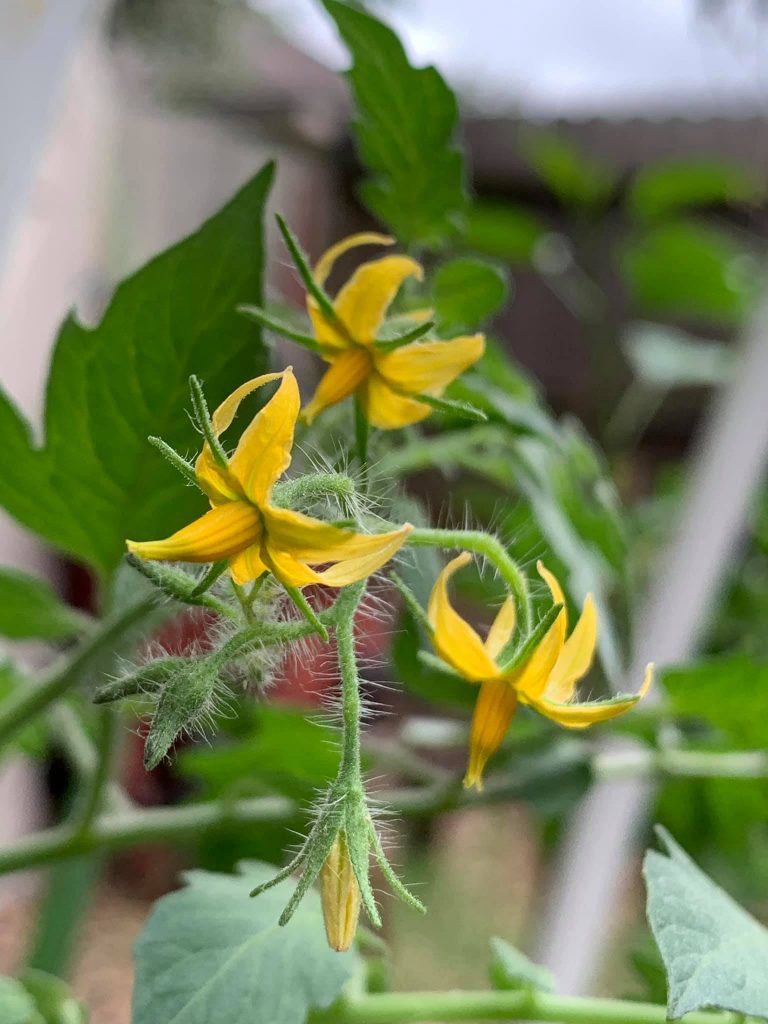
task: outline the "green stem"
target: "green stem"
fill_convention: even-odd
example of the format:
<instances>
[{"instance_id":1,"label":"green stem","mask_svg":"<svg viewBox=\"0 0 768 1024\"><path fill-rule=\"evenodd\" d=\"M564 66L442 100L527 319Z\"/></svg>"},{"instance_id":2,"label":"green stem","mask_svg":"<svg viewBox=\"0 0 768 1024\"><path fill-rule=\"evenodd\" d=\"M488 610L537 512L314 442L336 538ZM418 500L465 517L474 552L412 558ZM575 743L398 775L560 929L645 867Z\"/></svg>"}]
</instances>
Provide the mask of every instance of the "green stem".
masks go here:
<instances>
[{"instance_id":1,"label":"green stem","mask_svg":"<svg viewBox=\"0 0 768 1024\"><path fill-rule=\"evenodd\" d=\"M468 991L454 990L442 992L387 993L350 996L335 1006L330 1013L335 1024L415 1024L428 1021L475 1021L516 1020L550 1022L562 1022L566 1024L667 1024L667 1009L662 1005L615 999L561 996L543 992L517 991ZM700 1011L686 1014L684 1024L737 1024L739 1016L730 1012Z\"/></svg>"},{"instance_id":2,"label":"green stem","mask_svg":"<svg viewBox=\"0 0 768 1024\"><path fill-rule=\"evenodd\" d=\"M361 706L354 634L354 620L356 611L365 589L365 584L363 583L349 589L355 591L354 604L350 598L350 606L344 616L339 616L336 627L336 637L342 692L342 720L343 724L342 755L339 775L360 776L360 728Z\"/></svg>"},{"instance_id":3,"label":"green stem","mask_svg":"<svg viewBox=\"0 0 768 1024\"><path fill-rule=\"evenodd\" d=\"M76 648L74 654L63 656L40 679L9 697L0 707L0 748L4 745L49 705L62 696L77 683L94 662L106 655L110 655L123 637L139 623L156 607L156 597L152 595L126 609L116 617L108 619Z\"/></svg>"},{"instance_id":4,"label":"green stem","mask_svg":"<svg viewBox=\"0 0 768 1024\"><path fill-rule=\"evenodd\" d=\"M67 756L81 780L81 786L88 787L99 771L99 753L86 732L79 713L69 703L63 702L52 708L50 713L58 740L62 742ZM125 811L132 807L132 803L120 786L113 782L108 782L105 787L106 803L111 812Z\"/></svg>"},{"instance_id":5,"label":"green stem","mask_svg":"<svg viewBox=\"0 0 768 1024\"><path fill-rule=\"evenodd\" d=\"M103 706L98 709L96 763L90 778L86 778L82 793L75 807L75 825L81 831L87 831L100 811L105 797L113 764L113 755L115 746L117 718L112 707Z\"/></svg>"},{"instance_id":6,"label":"green stem","mask_svg":"<svg viewBox=\"0 0 768 1024\"><path fill-rule=\"evenodd\" d=\"M457 548L473 552L487 558L494 566L510 589L515 599L522 629L526 633L530 631L532 624L532 610L526 577L498 539L481 531L473 531L421 528L415 528L407 538L407 544L414 546L428 546L444 548Z\"/></svg>"}]
</instances>

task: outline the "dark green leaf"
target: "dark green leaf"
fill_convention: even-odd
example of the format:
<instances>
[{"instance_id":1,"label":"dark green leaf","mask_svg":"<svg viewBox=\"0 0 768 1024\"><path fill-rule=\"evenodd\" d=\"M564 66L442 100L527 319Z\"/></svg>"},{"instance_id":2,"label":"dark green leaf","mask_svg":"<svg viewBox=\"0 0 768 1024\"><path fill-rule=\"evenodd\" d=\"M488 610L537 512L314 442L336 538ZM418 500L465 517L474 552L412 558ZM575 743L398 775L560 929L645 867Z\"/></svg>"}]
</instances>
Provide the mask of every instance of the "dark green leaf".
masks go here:
<instances>
[{"instance_id":1,"label":"dark green leaf","mask_svg":"<svg viewBox=\"0 0 768 1024\"><path fill-rule=\"evenodd\" d=\"M675 1019L690 1011L712 1007L768 1018L768 933L727 894L710 880L664 830L659 830L659 836L668 856L650 850L646 855L643 871L648 891L647 906L648 918L666 968L668 984L668 1011L670 1018Z\"/></svg>"},{"instance_id":2,"label":"dark green leaf","mask_svg":"<svg viewBox=\"0 0 768 1024\"><path fill-rule=\"evenodd\" d=\"M212 1024L212 1020L235 1024L304 1024L311 1009L324 1009L333 1003L358 966L356 953L336 953L327 946L318 896L310 891L287 926L280 928L277 922L295 884L289 879L251 900L248 892L274 875L273 866L257 863L241 864L239 876L227 876L198 871L187 873L187 887L159 900L135 949L136 969L132 1024L155 1024L159 1021L172 1021L176 1024Z\"/></svg>"},{"instance_id":3,"label":"dark green leaf","mask_svg":"<svg viewBox=\"0 0 768 1024\"><path fill-rule=\"evenodd\" d=\"M568 140L562 136L547 132L537 132L523 138L523 148L529 163L563 204L568 207L597 208L605 204L610 197L615 184L614 174L606 167L591 159Z\"/></svg>"},{"instance_id":4,"label":"dark green leaf","mask_svg":"<svg viewBox=\"0 0 768 1024\"><path fill-rule=\"evenodd\" d=\"M639 171L629 189L627 200L628 208L635 216L648 219L663 217L696 207L737 203L752 203L759 200L764 190L758 176L749 169L739 165L717 161L692 162L677 160L671 160L645 167Z\"/></svg>"},{"instance_id":5,"label":"dark green leaf","mask_svg":"<svg viewBox=\"0 0 768 1024\"><path fill-rule=\"evenodd\" d=\"M716 386L729 380L736 366L737 356L733 348L723 343L699 340L684 332L662 324L646 323L632 324L623 340L623 347L636 376L647 385L664 390L677 387L696 386Z\"/></svg>"},{"instance_id":6,"label":"dark green leaf","mask_svg":"<svg viewBox=\"0 0 768 1024\"><path fill-rule=\"evenodd\" d=\"M261 225L265 200L272 177L272 167L266 168L198 232L150 262L119 287L99 326L86 329L72 315L65 320L58 337L48 381L43 447L37 447L30 426L7 398L0 399L0 502L17 520L63 550L107 575L113 571L123 553L125 538L146 539L170 533L204 510L204 498L185 484L146 439L148 435L160 436L182 454L194 451L200 443L187 415L189 374L195 373L203 379L210 402L215 405L246 378L264 370L266 358L259 327L236 313L236 305L261 301L263 250Z\"/></svg>"},{"instance_id":7,"label":"dark green leaf","mask_svg":"<svg viewBox=\"0 0 768 1024\"><path fill-rule=\"evenodd\" d=\"M202 747L183 750L180 755L181 770L186 774L204 781L208 792L215 797L242 787L243 779L259 780L301 800L329 783L338 769L339 757L334 730L311 719L308 709L295 709L264 703L256 709L246 732L239 735L237 742L220 743L209 750Z\"/></svg>"},{"instance_id":8,"label":"dark green leaf","mask_svg":"<svg viewBox=\"0 0 768 1024\"><path fill-rule=\"evenodd\" d=\"M0 635L15 639L29 639L62 640L75 636L84 629L88 619L60 601L46 582L16 570L8 568L0 570Z\"/></svg>"},{"instance_id":9,"label":"dark green leaf","mask_svg":"<svg viewBox=\"0 0 768 1024\"><path fill-rule=\"evenodd\" d=\"M474 328L499 310L506 300L508 293L508 282L505 274L499 267L487 262L467 257L455 259L441 265L434 274L433 285L434 304L440 331L453 332L461 328Z\"/></svg>"},{"instance_id":10,"label":"dark green leaf","mask_svg":"<svg viewBox=\"0 0 768 1024\"><path fill-rule=\"evenodd\" d=\"M465 240L467 247L480 253L515 264L530 265L537 242L547 232L547 227L527 207L496 201L478 200L467 210Z\"/></svg>"},{"instance_id":11,"label":"dark green leaf","mask_svg":"<svg viewBox=\"0 0 768 1024\"><path fill-rule=\"evenodd\" d=\"M513 990L524 988L550 992L554 990L554 977L549 970L536 964L510 944L497 936L490 939L492 957L489 969L490 980L494 988L502 990Z\"/></svg>"},{"instance_id":12,"label":"dark green leaf","mask_svg":"<svg viewBox=\"0 0 768 1024\"><path fill-rule=\"evenodd\" d=\"M640 312L645 315L678 315L702 317L726 324L738 323L748 311L757 286L759 269L743 246L729 233L723 229L691 220L682 220L649 229L630 238L624 246L622 268L630 293Z\"/></svg>"},{"instance_id":13,"label":"dark green leaf","mask_svg":"<svg viewBox=\"0 0 768 1024\"><path fill-rule=\"evenodd\" d=\"M354 130L360 157L370 173L360 192L369 209L389 227L402 243L438 247L455 232L466 204L462 151L455 145L457 110L455 96L434 67L412 68L400 41L391 29L365 12L337 0L324 0L324 6L335 22L355 64L347 74L358 112Z\"/></svg>"}]
</instances>

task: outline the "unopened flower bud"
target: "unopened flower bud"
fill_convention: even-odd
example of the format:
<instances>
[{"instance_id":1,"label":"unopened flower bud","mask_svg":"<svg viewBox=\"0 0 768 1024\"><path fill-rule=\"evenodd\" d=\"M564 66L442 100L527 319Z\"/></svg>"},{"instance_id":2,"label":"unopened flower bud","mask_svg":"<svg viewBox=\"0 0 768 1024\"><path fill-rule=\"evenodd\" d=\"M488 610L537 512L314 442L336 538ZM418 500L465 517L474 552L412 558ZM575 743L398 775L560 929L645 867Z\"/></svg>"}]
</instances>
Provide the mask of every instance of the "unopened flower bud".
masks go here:
<instances>
[{"instance_id":1,"label":"unopened flower bud","mask_svg":"<svg viewBox=\"0 0 768 1024\"><path fill-rule=\"evenodd\" d=\"M361 901L361 893L349 855L346 838L343 832L339 832L322 868L321 877L322 904L327 941L332 949L342 952L350 948L356 932Z\"/></svg>"}]
</instances>

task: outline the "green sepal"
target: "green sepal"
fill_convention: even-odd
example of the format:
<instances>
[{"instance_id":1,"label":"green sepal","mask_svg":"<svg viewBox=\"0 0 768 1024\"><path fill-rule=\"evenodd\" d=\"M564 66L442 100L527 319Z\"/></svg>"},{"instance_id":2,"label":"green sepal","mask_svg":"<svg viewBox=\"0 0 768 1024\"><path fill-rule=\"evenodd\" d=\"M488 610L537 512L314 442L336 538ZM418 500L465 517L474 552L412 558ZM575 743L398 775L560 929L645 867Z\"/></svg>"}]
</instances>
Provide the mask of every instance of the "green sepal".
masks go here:
<instances>
[{"instance_id":1,"label":"green sepal","mask_svg":"<svg viewBox=\"0 0 768 1024\"><path fill-rule=\"evenodd\" d=\"M378 339L374 342L375 348L385 352L393 351L418 340L430 332L435 326L435 321L429 320L398 337L390 339Z\"/></svg>"},{"instance_id":2,"label":"green sepal","mask_svg":"<svg viewBox=\"0 0 768 1024\"><path fill-rule=\"evenodd\" d=\"M546 612L522 644L510 654L508 649L515 641L510 641L502 651L498 660L500 664L500 671L504 674L523 667L541 642L563 608L563 604L553 604Z\"/></svg>"},{"instance_id":3,"label":"green sepal","mask_svg":"<svg viewBox=\"0 0 768 1024\"><path fill-rule=\"evenodd\" d=\"M174 674L182 669L187 659L176 656L169 656L152 661L133 672L114 679L98 688L93 697L93 704L106 704L127 697L156 693Z\"/></svg>"},{"instance_id":4,"label":"green sepal","mask_svg":"<svg viewBox=\"0 0 768 1024\"><path fill-rule=\"evenodd\" d=\"M194 466L161 438L154 436L149 436L147 439L150 444L157 449L172 466L190 483L200 489L200 486L195 471Z\"/></svg>"},{"instance_id":5,"label":"green sepal","mask_svg":"<svg viewBox=\"0 0 768 1024\"><path fill-rule=\"evenodd\" d=\"M488 422L488 417L485 412L465 401L454 399L439 398L424 394L412 395L414 400L424 403L443 413L450 414L472 422Z\"/></svg>"},{"instance_id":6,"label":"green sepal","mask_svg":"<svg viewBox=\"0 0 768 1024\"><path fill-rule=\"evenodd\" d=\"M196 422L202 432L214 458L219 467L224 470L228 469L229 460L214 430L209 410L200 381L195 375L190 375L189 382L191 398Z\"/></svg>"},{"instance_id":7,"label":"green sepal","mask_svg":"<svg viewBox=\"0 0 768 1024\"><path fill-rule=\"evenodd\" d=\"M316 633L324 642L328 642L329 636L327 629L313 609L302 592L300 588L287 585L283 583L284 589L302 615L314 628Z\"/></svg>"},{"instance_id":8,"label":"green sepal","mask_svg":"<svg viewBox=\"0 0 768 1024\"><path fill-rule=\"evenodd\" d=\"M378 864L393 893L409 906L421 913L426 913L428 908L407 888L395 872L386 855L379 835L372 821L369 820L369 826L370 838Z\"/></svg>"},{"instance_id":9,"label":"green sepal","mask_svg":"<svg viewBox=\"0 0 768 1024\"><path fill-rule=\"evenodd\" d=\"M466 683L466 680L451 666L441 658L428 651L420 650L417 656L420 662L426 667L433 671L437 671L446 675L450 676L456 680Z\"/></svg>"},{"instance_id":10,"label":"green sepal","mask_svg":"<svg viewBox=\"0 0 768 1024\"><path fill-rule=\"evenodd\" d=\"M304 867L296 887L278 922L280 926L285 926L290 920L304 896L319 875L326 860L330 853L343 821L343 807L334 803L320 815L312 834L305 847Z\"/></svg>"},{"instance_id":11,"label":"green sepal","mask_svg":"<svg viewBox=\"0 0 768 1024\"><path fill-rule=\"evenodd\" d=\"M316 282L313 275L307 258L297 240L284 219L280 214L275 214L276 221L285 243L307 291L315 300L325 316L335 323L337 319L331 299Z\"/></svg>"},{"instance_id":12,"label":"green sepal","mask_svg":"<svg viewBox=\"0 0 768 1024\"><path fill-rule=\"evenodd\" d=\"M345 811L347 848L354 873L360 888L362 903L372 924L378 928L382 925L374 894L370 882L370 815L363 790L354 790L347 797Z\"/></svg>"},{"instance_id":13,"label":"green sepal","mask_svg":"<svg viewBox=\"0 0 768 1024\"><path fill-rule=\"evenodd\" d=\"M144 765L148 771L156 767L167 754L179 734L199 729L214 709L214 698L219 676L219 662L215 657L182 659L178 671L171 675L160 694L145 744Z\"/></svg>"},{"instance_id":14,"label":"green sepal","mask_svg":"<svg viewBox=\"0 0 768 1024\"><path fill-rule=\"evenodd\" d=\"M272 332L291 340L316 353L322 354L323 348L316 338L298 331L273 317L260 307L251 305L242 305L237 307L237 312L255 321Z\"/></svg>"},{"instance_id":15,"label":"green sepal","mask_svg":"<svg viewBox=\"0 0 768 1024\"><path fill-rule=\"evenodd\" d=\"M201 592L199 588L210 575L210 570L202 579L176 567L144 559L129 553L125 561L147 579L165 595L182 603L205 607L228 618L236 618L237 614L229 605L210 594Z\"/></svg>"},{"instance_id":16,"label":"green sepal","mask_svg":"<svg viewBox=\"0 0 768 1024\"><path fill-rule=\"evenodd\" d=\"M393 571L389 574L389 578L401 595L408 609L419 624L426 630L427 634L431 637L434 632L426 613L422 607L413 591L397 573Z\"/></svg>"}]
</instances>

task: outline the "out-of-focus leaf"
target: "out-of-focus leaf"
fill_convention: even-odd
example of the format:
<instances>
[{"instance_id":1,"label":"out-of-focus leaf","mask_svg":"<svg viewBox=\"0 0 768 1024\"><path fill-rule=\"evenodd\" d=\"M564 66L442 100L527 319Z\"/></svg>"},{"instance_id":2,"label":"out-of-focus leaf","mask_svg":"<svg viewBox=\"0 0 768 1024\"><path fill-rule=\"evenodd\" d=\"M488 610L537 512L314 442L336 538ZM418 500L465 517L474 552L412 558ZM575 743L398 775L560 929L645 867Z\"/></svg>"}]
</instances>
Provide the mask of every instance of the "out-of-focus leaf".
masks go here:
<instances>
[{"instance_id":1,"label":"out-of-focus leaf","mask_svg":"<svg viewBox=\"0 0 768 1024\"><path fill-rule=\"evenodd\" d=\"M645 315L676 315L700 317L727 325L738 323L749 310L759 281L759 268L750 253L725 230L693 220L679 220L636 233L624 245L621 262L623 274L636 308Z\"/></svg>"},{"instance_id":2,"label":"out-of-focus leaf","mask_svg":"<svg viewBox=\"0 0 768 1024\"><path fill-rule=\"evenodd\" d=\"M211 748L189 748L180 752L179 764L184 774L203 780L208 795L219 796L242 788L244 779L274 787L281 792L301 799L323 787L334 777L339 761L337 734L333 729L314 720L311 710L264 704L258 707L247 733L239 736L238 741L218 744Z\"/></svg>"},{"instance_id":3,"label":"out-of-focus leaf","mask_svg":"<svg viewBox=\"0 0 768 1024\"><path fill-rule=\"evenodd\" d=\"M88 619L61 602L46 582L14 569L6 568L0 571L0 635L15 639L27 639L62 640L76 635L85 628Z\"/></svg>"},{"instance_id":4,"label":"out-of-focus leaf","mask_svg":"<svg viewBox=\"0 0 768 1024\"><path fill-rule=\"evenodd\" d=\"M686 666L664 670L662 681L668 707L673 714L694 718L706 722L727 739L727 745L741 749L762 749L768 747L768 663L757 661L746 654L716 658Z\"/></svg>"},{"instance_id":5,"label":"out-of-focus leaf","mask_svg":"<svg viewBox=\"0 0 768 1024\"><path fill-rule=\"evenodd\" d=\"M457 108L453 93L434 67L412 68L400 41L391 29L367 13L338 0L322 0L353 57L353 67L347 72L357 111L354 132L360 156L370 173L361 189L361 197L372 212L390 227L401 243L438 248L457 231L466 203L463 156L456 144Z\"/></svg>"},{"instance_id":6,"label":"out-of-focus leaf","mask_svg":"<svg viewBox=\"0 0 768 1024\"><path fill-rule=\"evenodd\" d=\"M571 142L562 136L548 132L526 133L523 139L523 151L529 163L545 183L565 206L597 209L608 201L615 186L615 175L610 169L592 159L582 152Z\"/></svg>"},{"instance_id":7,"label":"out-of-focus leaf","mask_svg":"<svg viewBox=\"0 0 768 1024\"><path fill-rule=\"evenodd\" d=\"M439 330L454 332L461 328L474 328L499 310L507 299L509 288L506 274L498 266L476 258L461 257L442 264L435 273L433 281L433 295Z\"/></svg>"},{"instance_id":8,"label":"out-of-focus leaf","mask_svg":"<svg viewBox=\"0 0 768 1024\"><path fill-rule=\"evenodd\" d=\"M147 442L147 435L160 435L180 452L194 451L200 441L185 411L188 405L188 377L194 372L205 382L209 403L214 406L247 377L264 371L267 357L258 326L236 313L239 302L261 302L263 258L262 215L273 172L269 165L216 215L191 236L154 259L119 286L100 324L86 329L72 315L63 322L53 355L46 395L45 440L39 447L32 429L7 396L0 396L0 502L18 521L69 554L109 576L124 553L126 537L141 539L167 535L205 510L205 499L185 482Z\"/></svg>"},{"instance_id":9,"label":"out-of-focus leaf","mask_svg":"<svg viewBox=\"0 0 768 1024\"><path fill-rule=\"evenodd\" d=\"M756 173L743 166L722 161L693 161L672 160L650 165L640 170L631 184L627 196L628 209L637 217L648 219L665 217L691 208L736 203L753 203L758 201L764 192L764 187Z\"/></svg>"},{"instance_id":10,"label":"out-of-focus leaf","mask_svg":"<svg viewBox=\"0 0 768 1024\"><path fill-rule=\"evenodd\" d=\"M696 386L717 386L730 380L737 363L736 352L724 343L701 341L682 331L660 324L640 322L631 325L623 340L623 348L636 376L647 385L664 390L677 387Z\"/></svg>"},{"instance_id":11,"label":"out-of-focus leaf","mask_svg":"<svg viewBox=\"0 0 768 1024\"><path fill-rule=\"evenodd\" d=\"M554 991L554 977L548 969L534 963L525 955L503 939L493 936L490 941L492 957L489 969L490 980L494 988L504 990L528 989L549 992Z\"/></svg>"},{"instance_id":12,"label":"out-of-focus leaf","mask_svg":"<svg viewBox=\"0 0 768 1024\"><path fill-rule=\"evenodd\" d=\"M475 688L455 676L424 664L419 657L419 651L431 649L417 621L407 609L403 609L393 639L390 653L396 678L409 692L439 707L453 707L470 708L476 698Z\"/></svg>"},{"instance_id":13,"label":"out-of-focus leaf","mask_svg":"<svg viewBox=\"0 0 768 1024\"><path fill-rule=\"evenodd\" d=\"M647 912L650 925L665 964L668 982L668 1015L675 1020L690 1011L712 1007L760 1017L768 1017L768 932L701 871L665 830L659 830L659 836L668 856L650 850L646 855L643 871L648 891Z\"/></svg>"},{"instance_id":14,"label":"out-of-focus leaf","mask_svg":"<svg viewBox=\"0 0 768 1024\"><path fill-rule=\"evenodd\" d=\"M47 1024L38 1011L32 998L20 982L15 979L6 977L0 977L0 1020L5 1024Z\"/></svg>"},{"instance_id":15,"label":"out-of-focus leaf","mask_svg":"<svg viewBox=\"0 0 768 1024\"><path fill-rule=\"evenodd\" d=\"M158 1024L158 1020L182 1024L210 1024L213 1019L232 1024L251 1024L255 1021L304 1024L311 1010L330 1007L358 966L355 952L339 953L330 950L325 937L319 898L315 891L307 894L287 927L278 927L277 921L295 886L290 878L252 900L248 891L273 877L274 867L256 862L241 865L237 876L195 871L186 874L186 887L159 900L135 948L136 974L133 1002L133 1024Z\"/></svg>"},{"instance_id":16,"label":"out-of-focus leaf","mask_svg":"<svg viewBox=\"0 0 768 1024\"><path fill-rule=\"evenodd\" d=\"M42 757L45 752L49 733L46 721L38 715L30 721L28 725L15 736L12 747L3 748L4 753L11 749L19 749L30 756L35 757ZM0 705L13 694L31 684L33 682L25 676L20 667L9 660L2 660L0 664Z\"/></svg>"},{"instance_id":17,"label":"out-of-focus leaf","mask_svg":"<svg viewBox=\"0 0 768 1024\"><path fill-rule=\"evenodd\" d=\"M75 999L69 986L65 981L39 970L26 969L19 979L26 990L31 996L40 1015L45 1024L86 1024L88 1017L84 1006Z\"/></svg>"},{"instance_id":18,"label":"out-of-focus leaf","mask_svg":"<svg viewBox=\"0 0 768 1024\"><path fill-rule=\"evenodd\" d=\"M531 263L536 244L547 231L547 227L528 207L498 201L478 200L469 207L466 220L465 244L469 249L510 263L527 265Z\"/></svg>"}]
</instances>

